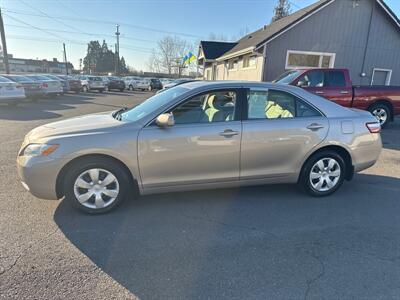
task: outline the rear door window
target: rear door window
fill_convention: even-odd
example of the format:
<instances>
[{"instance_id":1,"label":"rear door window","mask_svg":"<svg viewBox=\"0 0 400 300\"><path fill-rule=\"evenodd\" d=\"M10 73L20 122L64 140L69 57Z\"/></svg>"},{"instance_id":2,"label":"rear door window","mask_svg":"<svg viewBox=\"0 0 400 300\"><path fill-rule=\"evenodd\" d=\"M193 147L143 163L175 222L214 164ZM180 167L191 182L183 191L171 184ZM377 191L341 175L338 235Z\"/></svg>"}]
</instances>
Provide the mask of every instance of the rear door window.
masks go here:
<instances>
[{"instance_id":1,"label":"rear door window","mask_svg":"<svg viewBox=\"0 0 400 300\"><path fill-rule=\"evenodd\" d=\"M334 87L342 87L346 86L346 82L344 74L342 71L328 71L326 72L325 73L325 86Z\"/></svg>"}]
</instances>

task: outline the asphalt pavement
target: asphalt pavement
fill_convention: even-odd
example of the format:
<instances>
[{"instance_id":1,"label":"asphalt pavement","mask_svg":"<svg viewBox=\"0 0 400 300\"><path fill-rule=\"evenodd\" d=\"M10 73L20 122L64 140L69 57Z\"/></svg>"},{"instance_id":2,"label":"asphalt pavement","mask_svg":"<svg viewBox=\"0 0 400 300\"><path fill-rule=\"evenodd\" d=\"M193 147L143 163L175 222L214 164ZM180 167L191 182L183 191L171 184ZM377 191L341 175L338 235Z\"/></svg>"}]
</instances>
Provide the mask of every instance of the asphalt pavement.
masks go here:
<instances>
[{"instance_id":1,"label":"asphalt pavement","mask_svg":"<svg viewBox=\"0 0 400 300\"><path fill-rule=\"evenodd\" d=\"M26 133L34 127L50 122L88 113L114 110L139 103L152 94L145 92L113 93L100 94L94 93L64 96L35 103L25 103L17 107L0 106L0 299L283 299L398 299L400 295L400 118L382 133L384 148L378 163L370 169L357 175L332 196L321 199L308 197L292 185L261 186L232 189L198 191L145 196L127 201L115 211L107 215L89 216L72 209L65 201L53 201L36 199L23 189L18 180L15 163L17 152Z\"/></svg>"}]
</instances>

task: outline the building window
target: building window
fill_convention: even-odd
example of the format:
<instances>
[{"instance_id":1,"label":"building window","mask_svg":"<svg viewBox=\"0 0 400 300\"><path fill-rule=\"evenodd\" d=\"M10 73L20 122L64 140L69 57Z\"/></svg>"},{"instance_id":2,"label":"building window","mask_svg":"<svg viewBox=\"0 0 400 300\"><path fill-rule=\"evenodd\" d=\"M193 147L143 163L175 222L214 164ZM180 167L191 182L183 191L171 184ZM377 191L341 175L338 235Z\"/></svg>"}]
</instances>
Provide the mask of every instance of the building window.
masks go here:
<instances>
[{"instance_id":1,"label":"building window","mask_svg":"<svg viewBox=\"0 0 400 300\"><path fill-rule=\"evenodd\" d=\"M256 63L257 57L256 55L248 55L243 57L243 68L246 68L255 67Z\"/></svg>"},{"instance_id":2,"label":"building window","mask_svg":"<svg viewBox=\"0 0 400 300\"><path fill-rule=\"evenodd\" d=\"M237 70L238 64L238 59L233 59L229 61L228 65L228 69L231 70Z\"/></svg>"},{"instance_id":3,"label":"building window","mask_svg":"<svg viewBox=\"0 0 400 300\"><path fill-rule=\"evenodd\" d=\"M286 65L286 69L307 68L333 68L335 60L335 53L310 52L298 51L288 50L287 52Z\"/></svg>"}]
</instances>

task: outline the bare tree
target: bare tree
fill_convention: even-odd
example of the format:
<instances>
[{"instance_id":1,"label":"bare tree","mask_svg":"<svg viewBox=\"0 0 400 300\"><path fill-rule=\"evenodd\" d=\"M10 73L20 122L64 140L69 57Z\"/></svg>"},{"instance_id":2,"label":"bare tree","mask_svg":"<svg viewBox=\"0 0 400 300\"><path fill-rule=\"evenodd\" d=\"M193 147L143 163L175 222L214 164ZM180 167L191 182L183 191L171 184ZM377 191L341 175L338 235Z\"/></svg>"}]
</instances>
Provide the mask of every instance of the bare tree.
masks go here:
<instances>
[{"instance_id":1,"label":"bare tree","mask_svg":"<svg viewBox=\"0 0 400 300\"><path fill-rule=\"evenodd\" d=\"M276 21L289 15L290 14L291 8L289 0L278 0L278 2L274 9L274 15L272 18L271 23Z\"/></svg>"},{"instance_id":2,"label":"bare tree","mask_svg":"<svg viewBox=\"0 0 400 300\"><path fill-rule=\"evenodd\" d=\"M150 56L148 64L149 69L154 72L164 72L170 74L176 74L181 75L182 70L185 68L184 58L189 52L196 53L194 50L193 45L185 40L178 37L166 36L157 42L157 48L153 50L153 54Z\"/></svg>"}]
</instances>

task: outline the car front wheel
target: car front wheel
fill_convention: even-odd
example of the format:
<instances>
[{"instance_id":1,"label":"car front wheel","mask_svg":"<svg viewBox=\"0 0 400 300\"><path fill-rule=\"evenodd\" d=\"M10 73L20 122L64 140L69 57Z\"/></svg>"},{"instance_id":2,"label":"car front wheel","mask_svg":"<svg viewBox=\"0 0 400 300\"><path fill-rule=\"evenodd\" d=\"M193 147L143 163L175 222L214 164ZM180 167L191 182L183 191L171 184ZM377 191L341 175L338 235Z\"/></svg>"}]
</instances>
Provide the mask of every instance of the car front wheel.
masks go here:
<instances>
[{"instance_id":1,"label":"car front wheel","mask_svg":"<svg viewBox=\"0 0 400 300\"><path fill-rule=\"evenodd\" d=\"M311 195L317 197L326 196L335 192L342 184L344 180L346 169L345 163L342 157L334 151L322 151L324 152L317 153L310 158L303 167L299 180L300 184L305 191Z\"/></svg>"},{"instance_id":2,"label":"car front wheel","mask_svg":"<svg viewBox=\"0 0 400 300\"><path fill-rule=\"evenodd\" d=\"M120 165L111 160L96 158L89 158L84 160L79 161L71 166L65 177L64 191L66 200L75 207L89 214L97 214L109 212L121 203L127 196L129 189L129 177Z\"/></svg>"}]
</instances>

